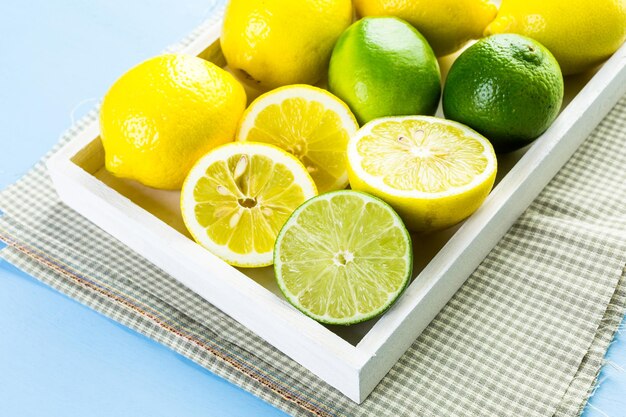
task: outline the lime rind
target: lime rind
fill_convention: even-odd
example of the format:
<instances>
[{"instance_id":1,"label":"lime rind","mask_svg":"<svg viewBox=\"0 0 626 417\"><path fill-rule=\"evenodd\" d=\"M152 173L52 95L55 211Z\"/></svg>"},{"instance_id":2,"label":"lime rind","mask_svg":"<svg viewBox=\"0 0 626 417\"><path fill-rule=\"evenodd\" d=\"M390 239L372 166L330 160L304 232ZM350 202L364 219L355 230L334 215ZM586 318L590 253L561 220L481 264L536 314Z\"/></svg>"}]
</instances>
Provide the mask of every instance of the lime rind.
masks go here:
<instances>
[{"instance_id":1,"label":"lime rind","mask_svg":"<svg viewBox=\"0 0 626 417\"><path fill-rule=\"evenodd\" d=\"M306 315L321 323L336 325L349 325L369 320L380 315L390 308L403 292L410 282L412 276L413 260L411 237L400 217L389 205L382 200L369 194L351 190L343 190L326 193L308 200L295 210L284 225L277 237L274 252L274 268L278 286L289 303ZM318 246L314 248L297 246L293 248L285 248L282 244L287 234L296 227L301 228L297 220L306 215L310 207L342 196L351 199L358 199L363 208L370 204L383 211L388 217L389 230L396 232L398 246L394 245L391 249L404 248L403 252L390 257L403 263L403 268L393 288L385 289L386 280L380 278L390 271L382 269L387 256L376 256L380 251L368 257L358 259L358 248L355 252L355 258L347 261L353 261L355 267L361 268L364 261L376 261L374 276L358 283L369 287L370 291L378 291L372 296L386 298L384 302L380 303L375 308L341 317L335 315L315 313L309 306L304 306L299 297L286 284L283 271L291 265L299 263L327 278L337 278L337 274L330 276L334 269L346 274L347 268L340 267L335 264L337 256L349 258L357 244L362 248L377 242L378 238L387 231L373 230L366 231L360 230L358 236L354 232L356 228L355 223L369 224L375 223L377 219L371 219L361 213L356 213L348 206L346 213L340 213L337 220L337 213L333 213L334 219L326 218L327 223L324 229L324 219L317 218L318 223L310 226L307 234L300 230L302 241ZM335 286L332 293L328 290L334 285L326 280L318 280L332 297L340 293L345 293L346 287ZM281 260L281 256L290 250L298 254L299 260ZM351 236L344 235L348 230L341 224L343 220L354 221ZM305 259L313 253L328 252L335 252L333 259L329 256ZM343 239L349 247L339 251L332 245ZM307 221L315 222L315 216L310 216ZM327 301L329 306L332 301L322 299L321 302ZM365 303L357 303L357 309ZM368 295L362 292L358 295Z\"/></svg>"}]
</instances>

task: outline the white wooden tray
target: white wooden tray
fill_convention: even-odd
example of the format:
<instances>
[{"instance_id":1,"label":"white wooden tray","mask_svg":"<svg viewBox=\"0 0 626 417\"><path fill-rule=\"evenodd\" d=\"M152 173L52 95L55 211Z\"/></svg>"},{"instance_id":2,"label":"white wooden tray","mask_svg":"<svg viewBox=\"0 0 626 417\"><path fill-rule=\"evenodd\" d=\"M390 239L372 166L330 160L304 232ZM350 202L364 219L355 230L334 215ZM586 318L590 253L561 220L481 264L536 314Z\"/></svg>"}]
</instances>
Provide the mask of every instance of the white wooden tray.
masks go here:
<instances>
[{"instance_id":1,"label":"white wooden tray","mask_svg":"<svg viewBox=\"0 0 626 417\"><path fill-rule=\"evenodd\" d=\"M453 295L501 237L605 115L626 91L626 44L594 74L568 79L566 85L566 106L549 130L530 147L499 159L499 183L481 208L461 226L419 239L414 268L416 277L395 305L377 320L346 328L339 328L321 325L292 308L283 298L275 284L271 267L254 270L237 269L228 265L195 243L186 232L178 207L179 192L152 190L134 182L113 178L104 168L104 155L96 122L48 161L48 168L61 199L68 205L143 256L356 402L362 402L410 345ZM219 47L219 26L195 41L181 52L200 56L223 66L225 62ZM441 61L444 72L451 62Z\"/></svg>"}]
</instances>

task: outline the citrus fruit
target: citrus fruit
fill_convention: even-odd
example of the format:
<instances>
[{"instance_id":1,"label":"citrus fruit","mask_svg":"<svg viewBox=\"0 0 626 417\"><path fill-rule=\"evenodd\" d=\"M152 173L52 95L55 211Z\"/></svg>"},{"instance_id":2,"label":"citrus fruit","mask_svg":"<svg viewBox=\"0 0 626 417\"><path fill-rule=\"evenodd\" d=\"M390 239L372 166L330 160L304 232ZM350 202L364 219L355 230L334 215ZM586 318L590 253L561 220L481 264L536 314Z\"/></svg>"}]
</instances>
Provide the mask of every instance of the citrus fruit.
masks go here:
<instances>
[{"instance_id":1,"label":"citrus fruit","mask_svg":"<svg viewBox=\"0 0 626 417\"><path fill-rule=\"evenodd\" d=\"M266 266L272 264L272 252L277 234L291 213L302 203L317 194L314 183L303 166L295 157L276 147L265 144L236 142L220 146L203 156L191 170L183 185L181 196L181 209L184 222L195 240L214 254L232 265L244 267Z\"/></svg>"},{"instance_id":2,"label":"citrus fruit","mask_svg":"<svg viewBox=\"0 0 626 417\"><path fill-rule=\"evenodd\" d=\"M442 56L454 52L469 40L481 38L484 28L496 17L497 7L489 0L439 0L434 2L425 0L354 0L354 6L359 16L394 16L406 20L418 30L427 39L437 56Z\"/></svg>"},{"instance_id":3,"label":"citrus fruit","mask_svg":"<svg viewBox=\"0 0 626 417\"><path fill-rule=\"evenodd\" d=\"M132 68L116 81L105 95L100 112L100 135L105 153L105 163L107 170L117 176L136 180L147 186L164 189L180 189L184 179L197 159L214 147L233 140L238 122L246 106L246 95L242 86L234 77L212 63L193 56L167 54L150 59Z\"/></svg>"},{"instance_id":4,"label":"citrus fruit","mask_svg":"<svg viewBox=\"0 0 626 417\"><path fill-rule=\"evenodd\" d=\"M565 75L583 72L597 65L606 59L626 41L626 0L502 0L497 17L485 30L485 35L504 33L516 33L530 37L540 42L551 51L559 63Z\"/></svg>"},{"instance_id":5,"label":"citrus fruit","mask_svg":"<svg viewBox=\"0 0 626 417\"><path fill-rule=\"evenodd\" d=\"M441 91L439 65L430 47L422 35L405 21L391 17L373 17L359 20L349 27L338 40L331 57L328 82L329 90L347 103L356 116L359 123L363 124L375 118L386 116L422 114L434 114L437 108Z\"/></svg>"},{"instance_id":6,"label":"citrus fruit","mask_svg":"<svg viewBox=\"0 0 626 417\"><path fill-rule=\"evenodd\" d=\"M305 166L315 182L319 192L342 189L348 185L346 150L349 138L359 128L356 120L347 105L325 90L306 85L292 85L273 90L257 98L245 111L236 136L237 140L268 143L279 147L298 157Z\"/></svg>"},{"instance_id":7,"label":"citrus fruit","mask_svg":"<svg viewBox=\"0 0 626 417\"><path fill-rule=\"evenodd\" d=\"M240 79L248 84L261 90L267 90L285 85L301 83L314 84L325 75L332 48L337 39L352 21L353 14L351 0L269 0L261 1L239 0L229 0L226 10L220 42L224 55L229 66Z\"/></svg>"},{"instance_id":8,"label":"citrus fruit","mask_svg":"<svg viewBox=\"0 0 626 417\"><path fill-rule=\"evenodd\" d=\"M489 141L471 129L457 122L426 116L406 116L377 119L363 126L350 141L348 147L349 177L352 188L370 193L386 201L398 212L410 230L425 232L446 228L464 220L480 206L489 193L494 183L497 167L496 155Z\"/></svg>"},{"instance_id":9,"label":"citrus fruit","mask_svg":"<svg viewBox=\"0 0 626 417\"><path fill-rule=\"evenodd\" d=\"M357 191L344 190L323 194L308 201L298 208L284 225L277 239L274 254L275 273L279 288L291 304L312 318L323 323L346 325L368 320L384 312L399 296L410 281L412 269L412 250L410 237L401 220L389 205L374 197Z\"/></svg>"},{"instance_id":10,"label":"citrus fruit","mask_svg":"<svg viewBox=\"0 0 626 417\"><path fill-rule=\"evenodd\" d=\"M564 92L563 78L557 62L547 49L532 39L513 34L502 34L482 39L464 51L454 62L447 77L443 95L443 109L447 118L466 124L487 137L498 152L507 152L523 147L531 142L547 129L557 116L561 106Z\"/></svg>"}]
</instances>

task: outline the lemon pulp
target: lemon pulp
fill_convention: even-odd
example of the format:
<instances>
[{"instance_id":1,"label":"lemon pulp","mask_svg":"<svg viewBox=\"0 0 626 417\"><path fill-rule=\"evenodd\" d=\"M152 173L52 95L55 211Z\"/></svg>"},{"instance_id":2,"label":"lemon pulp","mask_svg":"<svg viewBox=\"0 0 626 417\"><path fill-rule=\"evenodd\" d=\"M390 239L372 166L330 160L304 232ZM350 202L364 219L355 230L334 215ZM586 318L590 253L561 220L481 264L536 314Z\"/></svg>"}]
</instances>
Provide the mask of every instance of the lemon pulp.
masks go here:
<instances>
[{"instance_id":1,"label":"lemon pulp","mask_svg":"<svg viewBox=\"0 0 626 417\"><path fill-rule=\"evenodd\" d=\"M465 126L455 122L427 116L408 116L402 117L378 119L365 125L350 142L348 151L350 182L353 189L365 191L382 198L396 209L410 229L416 231L431 231L451 226L466 218L482 204L494 184L497 162L493 148L487 139Z\"/></svg>"},{"instance_id":2,"label":"lemon pulp","mask_svg":"<svg viewBox=\"0 0 626 417\"><path fill-rule=\"evenodd\" d=\"M190 232L197 241L219 257L236 266L264 266L272 263L272 252L276 237L284 223L294 210L306 200L316 194L315 186L304 168L295 158L283 151L269 145L233 143L220 147L203 157L192 170L183 187L181 202L183 217Z\"/></svg>"},{"instance_id":3,"label":"lemon pulp","mask_svg":"<svg viewBox=\"0 0 626 417\"><path fill-rule=\"evenodd\" d=\"M254 101L245 112L237 134L237 140L268 143L279 147L296 156L305 166L321 192L345 188L348 183L346 151L349 138L359 127L348 106L327 91L314 87L302 85L295 85L277 89L265 94Z\"/></svg>"}]
</instances>

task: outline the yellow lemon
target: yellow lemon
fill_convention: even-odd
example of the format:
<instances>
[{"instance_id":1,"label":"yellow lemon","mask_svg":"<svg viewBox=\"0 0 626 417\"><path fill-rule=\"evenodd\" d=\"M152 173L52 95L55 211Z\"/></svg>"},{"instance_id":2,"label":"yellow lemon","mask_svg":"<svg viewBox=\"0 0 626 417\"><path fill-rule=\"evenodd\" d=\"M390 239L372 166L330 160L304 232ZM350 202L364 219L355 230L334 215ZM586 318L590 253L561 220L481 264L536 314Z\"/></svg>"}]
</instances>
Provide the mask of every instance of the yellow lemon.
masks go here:
<instances>
[{"instance_id":1,"label":"yellow lemon","mask_svg":"<svg viewBox=\"0 0 626 417\"><path fill-rule=\"evenodd\" d=\"M377 119L363 126L350 141L348 147L349 176L352 189L370 193L389 203L400 215L409 229L415 231L433 231L451 226L465 219L479 207L488 195L494 183L497 169L497 162L493 147L487 139L460 123L428 116L403 116Z\"/></svg>"},{"instance_id":2,"label":"yellow lemon","mask_svg":"<svg viewBox=\"0 0 626 417\"><path fill-rule=\"evenodd\" d=\"M320 192L342 189L348 185L347 162L346 152L348 140L358 129L357 121L346 104L327 91L307 85L292 85L273 90L257 98L245 112L236 136L238 141L250 141L268 143L279 147L298 157L305 166L315 182Z\"/></svg>"},{"instance_id":3,"label":"yellow lemon","mask_svg":"<svg viewBox=\"0 0 626 417\"><path fill-rule=\"evenodd\" d=\"M150 59L131 69L115 82L105 96L100 112L101 139L104 147L106 169L117 176L136 180L147 186L164 189L179 189L192 166L201 156L216 146L233 140L237 125L246 105L246 97L243 87L234 77L212 63L193 56L167 54Z\"/></svg>"},{"instance_id":4,"label":"yellow lemon","mask_svg":"<svg viewBox=\"0 0 626 417\"><path fill-rule=\"evenodd\" d=\"M273 249L277 235L294 210L303 203L318 194L314 182L298 159L279 148L266 144L247 142L235 142L218 147L201 158L192 169L184 183L181 194L181 209L184 222L195 240L214 254L232 265L244 267L257 267L271 265L273 261Z\"/></svg>"},{"instance_id":5,"label":"yellow lemon","mask_svg":"<svg viewBox=\"0 0 626 417\"><path fill-rule=\"evenodd\" d=\"M230 68L246 83L261 90L267 90L289 84L315 84L325 75L332 48L337 39L350 24L353 16L351 0L267 0L263 1L231 0L228 4L225 14L221 39L222 50Z\"/></svg>"},{"instance_id":6,"label":"yellow lemon","mask_svg":"<svg viewBox=\"0 0 626 417\"><path fill-rule=\"evenodd\" d=\"M481 37L484 29L493 19L498 11L496 7L490 0L439 0L435 1L421 0L354 0L354 5L359 16L394 16L405 20L412 24L428 41L437 56L442 56L454 52L464 45L467 41Z\"/></svg>"},{"instance_id":7,"label":"yellow lemon","mask_svg":"<svg viewBox=\"0 0 626 417\"><path fill-rule=\"evenodd\" d=\"M560 64L562 72L566 75L582 72L591 68L605 60L623 44L626 39L626 0L503 0L496 19L485 30L485 35L501 33L518 33L532 38L538 41L550 50Z\"/></svg>"}]
</instances>

